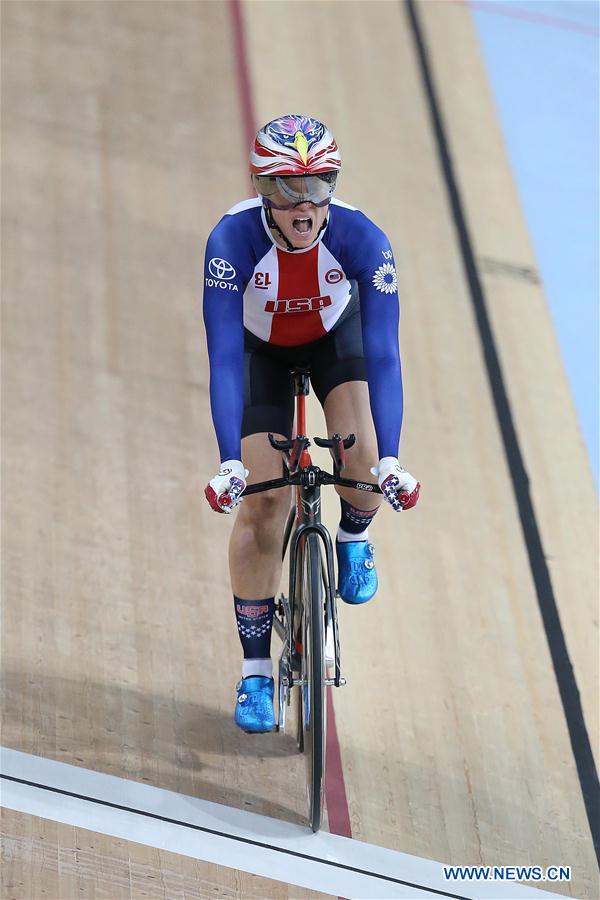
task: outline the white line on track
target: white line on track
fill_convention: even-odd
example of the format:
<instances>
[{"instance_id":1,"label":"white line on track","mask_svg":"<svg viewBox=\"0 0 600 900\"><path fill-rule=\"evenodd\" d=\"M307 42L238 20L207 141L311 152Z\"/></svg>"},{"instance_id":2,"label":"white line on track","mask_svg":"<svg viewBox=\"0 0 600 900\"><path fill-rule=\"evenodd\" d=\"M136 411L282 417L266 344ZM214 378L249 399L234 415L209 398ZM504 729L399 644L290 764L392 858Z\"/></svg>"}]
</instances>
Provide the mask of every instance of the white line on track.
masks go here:
<instances>
[{"instance_id":1,"label":"white line on track","mask_svg":"<svg viewBox=\"0 0 600 900\"><path fill-rule=\"evenodd\" d=\"M308 828L51 760L37 757L7 748L0 748L1 796L2 806L16 811L252 873L287 883L344 897L381 899L459 897L471 900L559 900L563 896L508 882L451 882L444 880L443 864L327 833L312 834Z\"/></svg>"}]
</instances>

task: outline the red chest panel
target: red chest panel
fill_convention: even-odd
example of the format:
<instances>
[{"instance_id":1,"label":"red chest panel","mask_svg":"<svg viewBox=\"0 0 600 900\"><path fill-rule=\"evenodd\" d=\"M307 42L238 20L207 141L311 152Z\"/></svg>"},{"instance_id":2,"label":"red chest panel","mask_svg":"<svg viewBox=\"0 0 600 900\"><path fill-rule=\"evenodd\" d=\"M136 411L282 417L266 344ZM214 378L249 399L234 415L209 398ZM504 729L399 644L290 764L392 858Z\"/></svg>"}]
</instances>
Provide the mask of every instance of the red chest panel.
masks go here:
<instances>
[{"instance_id":1,"label":"red chest panel","mask_svg":"<svg viewBox=\"0 0 600 900\"><path fill-rule=\"evenodd\" d=\"M318 269L318 260L319 244L305 253L296 255L277 249L279 272L278 299L273 316L270 340L277 345L288 346L302 344L314 341L326 334L319 310L332 303L329 296L320 296ZM280 301L288 301L285 305Z\"/></svg>"}]
</instances>

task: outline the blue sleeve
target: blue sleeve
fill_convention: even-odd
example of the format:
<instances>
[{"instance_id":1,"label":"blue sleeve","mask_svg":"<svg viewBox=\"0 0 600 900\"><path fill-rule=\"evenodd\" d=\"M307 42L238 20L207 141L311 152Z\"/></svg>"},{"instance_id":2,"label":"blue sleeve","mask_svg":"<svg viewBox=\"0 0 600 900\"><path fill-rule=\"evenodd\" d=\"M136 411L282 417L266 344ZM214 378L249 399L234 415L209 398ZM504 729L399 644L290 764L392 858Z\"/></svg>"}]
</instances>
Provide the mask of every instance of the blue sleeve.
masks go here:
<instances>
[{"instance_id":1,"label":"blue sleeve","mask_svg":"<svg viewBox=\"0 0 600 900\"><path fill-rule=\"evenodd\" d=\"M364 352L367 371L370 405L377 438L379 457L397 456L403 415L403 388L398 334L399 322L399 304L394 257L388 240L385 234L359 213L368 226L364 228L359 246L359 254L355 259L353 276L358 281Z\"/></svg>"},{"instance_id":2,"label":"blue sleeve","mask_svg":"<svg viewBox=\"0 0 600 900\"><path fill-rule=\"evenodd\" d=\"M203 312L207 338L210 375L210 393L211 411L221 459L241 459L241 430L243 411L244 385L244 349L243 294L249 278L248 267L251 263L236 237L236 231L229 217L225 217L215 228L209 237L206 248L204 266L204 291Z\"/></svg>"}]
</instances>

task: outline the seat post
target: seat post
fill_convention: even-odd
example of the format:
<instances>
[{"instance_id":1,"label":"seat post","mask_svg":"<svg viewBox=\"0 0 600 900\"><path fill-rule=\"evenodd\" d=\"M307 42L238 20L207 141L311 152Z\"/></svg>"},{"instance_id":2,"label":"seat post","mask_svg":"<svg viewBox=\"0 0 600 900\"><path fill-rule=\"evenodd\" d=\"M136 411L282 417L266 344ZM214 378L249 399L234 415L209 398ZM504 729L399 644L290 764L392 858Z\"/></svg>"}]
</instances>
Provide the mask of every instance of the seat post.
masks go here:
<instances>
[{"instance_id":1,"label":"seat post","mask_svg":"<svg viewBox=\"0 0 600 900\"><path fill-rule=\"evenodd\" d=\"M295 396L308 395L310 387L309 373L309 369L293 369L292 374L294 378L294 382Z\"/></svg>"},{"instance_id":2,"label":"seat post","mask_svg":"<svg viewBox=\"0 0 600 900\"><path fill-rule=\"evenodd\" d=\"M294 389L296 400L296 414L295 433L298 435L306 435L306 422L305 397L309 394L310 386L310 373L308 368L295 368L291 370L294 381ZM300 458L300 466L303 468L311 464L311 459L308 451L304 450Z\"/></svg>"}]
</instances>

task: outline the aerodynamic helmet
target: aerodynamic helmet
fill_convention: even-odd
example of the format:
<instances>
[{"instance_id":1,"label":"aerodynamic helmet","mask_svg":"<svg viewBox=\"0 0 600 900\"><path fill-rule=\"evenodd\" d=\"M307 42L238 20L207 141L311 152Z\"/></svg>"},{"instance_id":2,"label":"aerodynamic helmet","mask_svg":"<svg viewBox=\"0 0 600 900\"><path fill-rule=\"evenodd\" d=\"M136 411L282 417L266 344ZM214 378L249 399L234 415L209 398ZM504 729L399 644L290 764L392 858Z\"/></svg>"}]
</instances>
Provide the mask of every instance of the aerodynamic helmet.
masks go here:
<instances>
[{"instance_id":1,"label":"aerodynamic helmet","mask_svg":"<svg viewBox=\"0 0 600 900\"><path fill-rule=\"evenodd\" d=\"M313 118L300 115L286 115L273 120L259 130L250 153L249 167L252 174L259 175L297 175L316 174L341 170L341 157L334 137L324 124Z\"/></svg>"},{"instance_id":2,"label":"aerodynamic helmet","mask_svg":"<svg viewBox=\"0 0 600 900\"><path fill-rule=\"evenodd\" d=\"M259 130L250 152L249 165L255 188L267 205L283 208L308 200L318 205L324 205L330 201L335 189L337 174L341 168L341 157L334 137L324 124L313 118L300 115L286 115L273 120ZM278 202L268 199L275 196Z\"/></svg>"}]
</instances>

